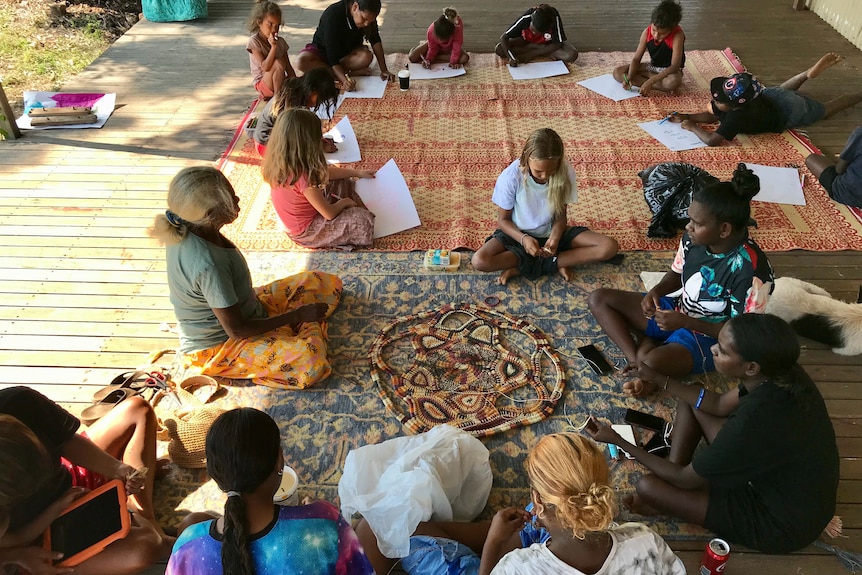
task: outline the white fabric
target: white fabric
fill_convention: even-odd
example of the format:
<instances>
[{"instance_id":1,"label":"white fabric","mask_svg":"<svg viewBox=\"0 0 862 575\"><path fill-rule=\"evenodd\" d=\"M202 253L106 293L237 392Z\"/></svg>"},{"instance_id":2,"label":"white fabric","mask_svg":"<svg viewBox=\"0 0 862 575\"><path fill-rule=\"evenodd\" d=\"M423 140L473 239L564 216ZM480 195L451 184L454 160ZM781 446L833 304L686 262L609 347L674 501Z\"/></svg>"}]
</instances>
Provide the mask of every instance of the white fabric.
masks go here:
<instances>
[{"instance_id":1,"label":"white fabric","mask_svg":"<svg viewBox=\"0 0 862 575\"><path fill-rule=\"evenodd\" d=\"M626 523L608 530L614 542L605 563L594 575L685 575L686 571L682 562L661 537L646 526L638 523ZM515 550L505 555L490 573L493 575L585 575L583 572L570 566L559 559L543 544L537 543L528 548Z\"/></svg>"},{"instance_id":2,"label":"white fabric","mask_svg":"<svg viewBox=\"0 0 862 575\"><path fill-rule=\"evenodd\" d=\"M515 160L501 173L497 180L492 198L493 203L505 210L512 210L512 220L519 229L537 238L545 238L549 236L553 222L553 213L547 197L548 191L548 184L539 184L528 174L525 178L519 167L519 160ZM568 204L577 202L576 175L574 169L566 163L572 190L564 203Z\"/></svg>"}]
</instances>

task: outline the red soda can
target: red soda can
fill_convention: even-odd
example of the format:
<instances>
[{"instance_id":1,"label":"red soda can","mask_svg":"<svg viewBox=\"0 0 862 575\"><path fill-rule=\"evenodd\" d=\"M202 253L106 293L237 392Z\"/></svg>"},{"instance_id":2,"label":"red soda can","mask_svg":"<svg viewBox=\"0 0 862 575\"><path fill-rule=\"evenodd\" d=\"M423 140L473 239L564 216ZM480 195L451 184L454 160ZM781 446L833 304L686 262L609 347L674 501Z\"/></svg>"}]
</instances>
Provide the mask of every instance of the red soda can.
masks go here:
<instances>
[{"instance_id":1,"label":"red soda can","mask_svg":"<svg viewBox=\"0 0 862 575\"><path fill-rule=\"evenodd\" d=\"M702 560L699 573L702 575L714 575L723 573L730 554L730 546L725 540L718 538L714 538L707 544Z\"/></svg>"}]
</instances>

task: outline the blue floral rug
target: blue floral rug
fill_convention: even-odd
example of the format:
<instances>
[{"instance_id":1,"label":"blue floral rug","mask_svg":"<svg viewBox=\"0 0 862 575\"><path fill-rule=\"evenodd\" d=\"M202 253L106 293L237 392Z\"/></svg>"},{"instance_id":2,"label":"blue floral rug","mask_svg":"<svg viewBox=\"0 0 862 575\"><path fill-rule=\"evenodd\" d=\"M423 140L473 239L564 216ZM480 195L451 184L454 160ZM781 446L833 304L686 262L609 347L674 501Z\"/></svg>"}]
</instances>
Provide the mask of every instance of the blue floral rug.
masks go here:
<instances>
[{"instance_id":1,"label":"blue floral rug","mask_svg":"<svg viewBox=\"0 0 862 575\"><path fill-rule=\"evenodd\" d=\"M577 269L575 281L567 284L559 276L548 276L533 282L518 277L505 286L496 285L496 275L473 272L466 256L459 271L446 273L428 272L422 266L424 253L397 253L269 252L246 254L256 286L304 269L318 269L339 275L344 280L344 297L329 326L330 351L333 367L332 376L320 386L305 391L282 391L250 385L232 385L226 402L257 407L270 413L281 426L286 461L300 476L300 498L307 496L337 501L337 487L345 457L351 449L406 434L400 423L384 406L371 375L369 350L381 330L399 318L456 304L483 306L499 301L493 311L524 320L542 330L561 360L567 385L552 414L541 422L501 432L483 439L491 454L494 485L484 515L489 518L501 506L526 504L529 489L522 465L527 453L542 435L580 425L590 413L613 423L622 423L626 407L654 413L670 421L675 400L662 395L647 401L626 397L621 390L624 379L616 375L596 376L576 351L579 346L594 343L619 368L625 360L599 327L587 308L587 296L600 286L642 291L639 272L667 270L672 253L629 252L621 265L597 264ZM168 524L177 522L187 511L222 510L223 497L212 482L206 482L205 472L176 469L164 480L158 482L155 494L161 517ZM702 529L663 518L649 520L629 513L622 506L617 521L644 520L660 533L671 538L707 537ZM621 497L628 492L645 469L634 461L610 462L613 481ZM708 383L719 386L714 375Z\"/></svg>"}]
</instances>

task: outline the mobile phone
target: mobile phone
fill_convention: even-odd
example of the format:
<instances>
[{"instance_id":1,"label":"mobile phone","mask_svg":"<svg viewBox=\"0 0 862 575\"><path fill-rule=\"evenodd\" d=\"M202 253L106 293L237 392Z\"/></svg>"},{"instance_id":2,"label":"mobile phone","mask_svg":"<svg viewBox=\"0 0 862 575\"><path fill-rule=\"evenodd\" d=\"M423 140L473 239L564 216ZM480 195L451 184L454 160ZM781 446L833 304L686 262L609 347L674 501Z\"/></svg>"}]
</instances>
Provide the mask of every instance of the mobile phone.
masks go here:
<instances>
[{"instance_id":1,"label":"mobile phone","mask_svg":"<svg viewBox=\"0 0 862 575\"><path fill-rule=\"evenodd\" d=\"M666 423L664 420L657 416L645 413L631 409L627 409L624 419L626 423L652 430L657 432L661 432L664 430Z\"/></svg>"},{"instance_id":2,"label":"mobile phone","mask_svg":"<svg viewBox=\"0 0 862 575\"><path fill-rule=\"evenodd\" d=\"M578 353L582 356L597 375L605 375L611 373L613 370L613 366L606 360L602 354L593 344L582 346L577 348Z\"/></svg>"},{"instance_id":3,"label":"mobile phone","mask_svg":"<svg viewBox=\"0 0 862 575\"><path fill-rule=\"evenodd\" d=\"M623 439L636 446L638 445L634 428L630 425L618 424L620 425L611 425L611 428L620 435ZM618 447L620 452L628 459L634 459L634 457L632 456L621 447Z\"/></svg>"}]
</instances>

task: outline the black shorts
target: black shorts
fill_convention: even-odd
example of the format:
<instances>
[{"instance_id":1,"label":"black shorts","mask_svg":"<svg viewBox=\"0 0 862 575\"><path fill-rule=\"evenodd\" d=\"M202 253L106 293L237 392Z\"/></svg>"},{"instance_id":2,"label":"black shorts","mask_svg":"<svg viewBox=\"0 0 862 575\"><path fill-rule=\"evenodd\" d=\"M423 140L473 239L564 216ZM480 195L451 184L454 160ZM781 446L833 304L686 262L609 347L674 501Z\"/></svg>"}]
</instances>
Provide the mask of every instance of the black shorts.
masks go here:
<instances>
[{"instance_id":1,"label":"black shorts","mask_svg":"<svg viewBox=\"0 0 862 575\"><path fill-rule=\"evenodd\" d=\"M558 270L557 257L542 258L529 255L520 242L513 239L498 228L492 235L487 238L486 242L494 238L501 242L506 249L514 253L519 259L518 269L521 275L529 279L534 280L541 276L556 273ZM567 227L560 240L558 253L569 249L573 239L589 229L583 226ZM539 243L540 247L544 246L548 238L535 238Z\"/></svg>"}]
</instances>

